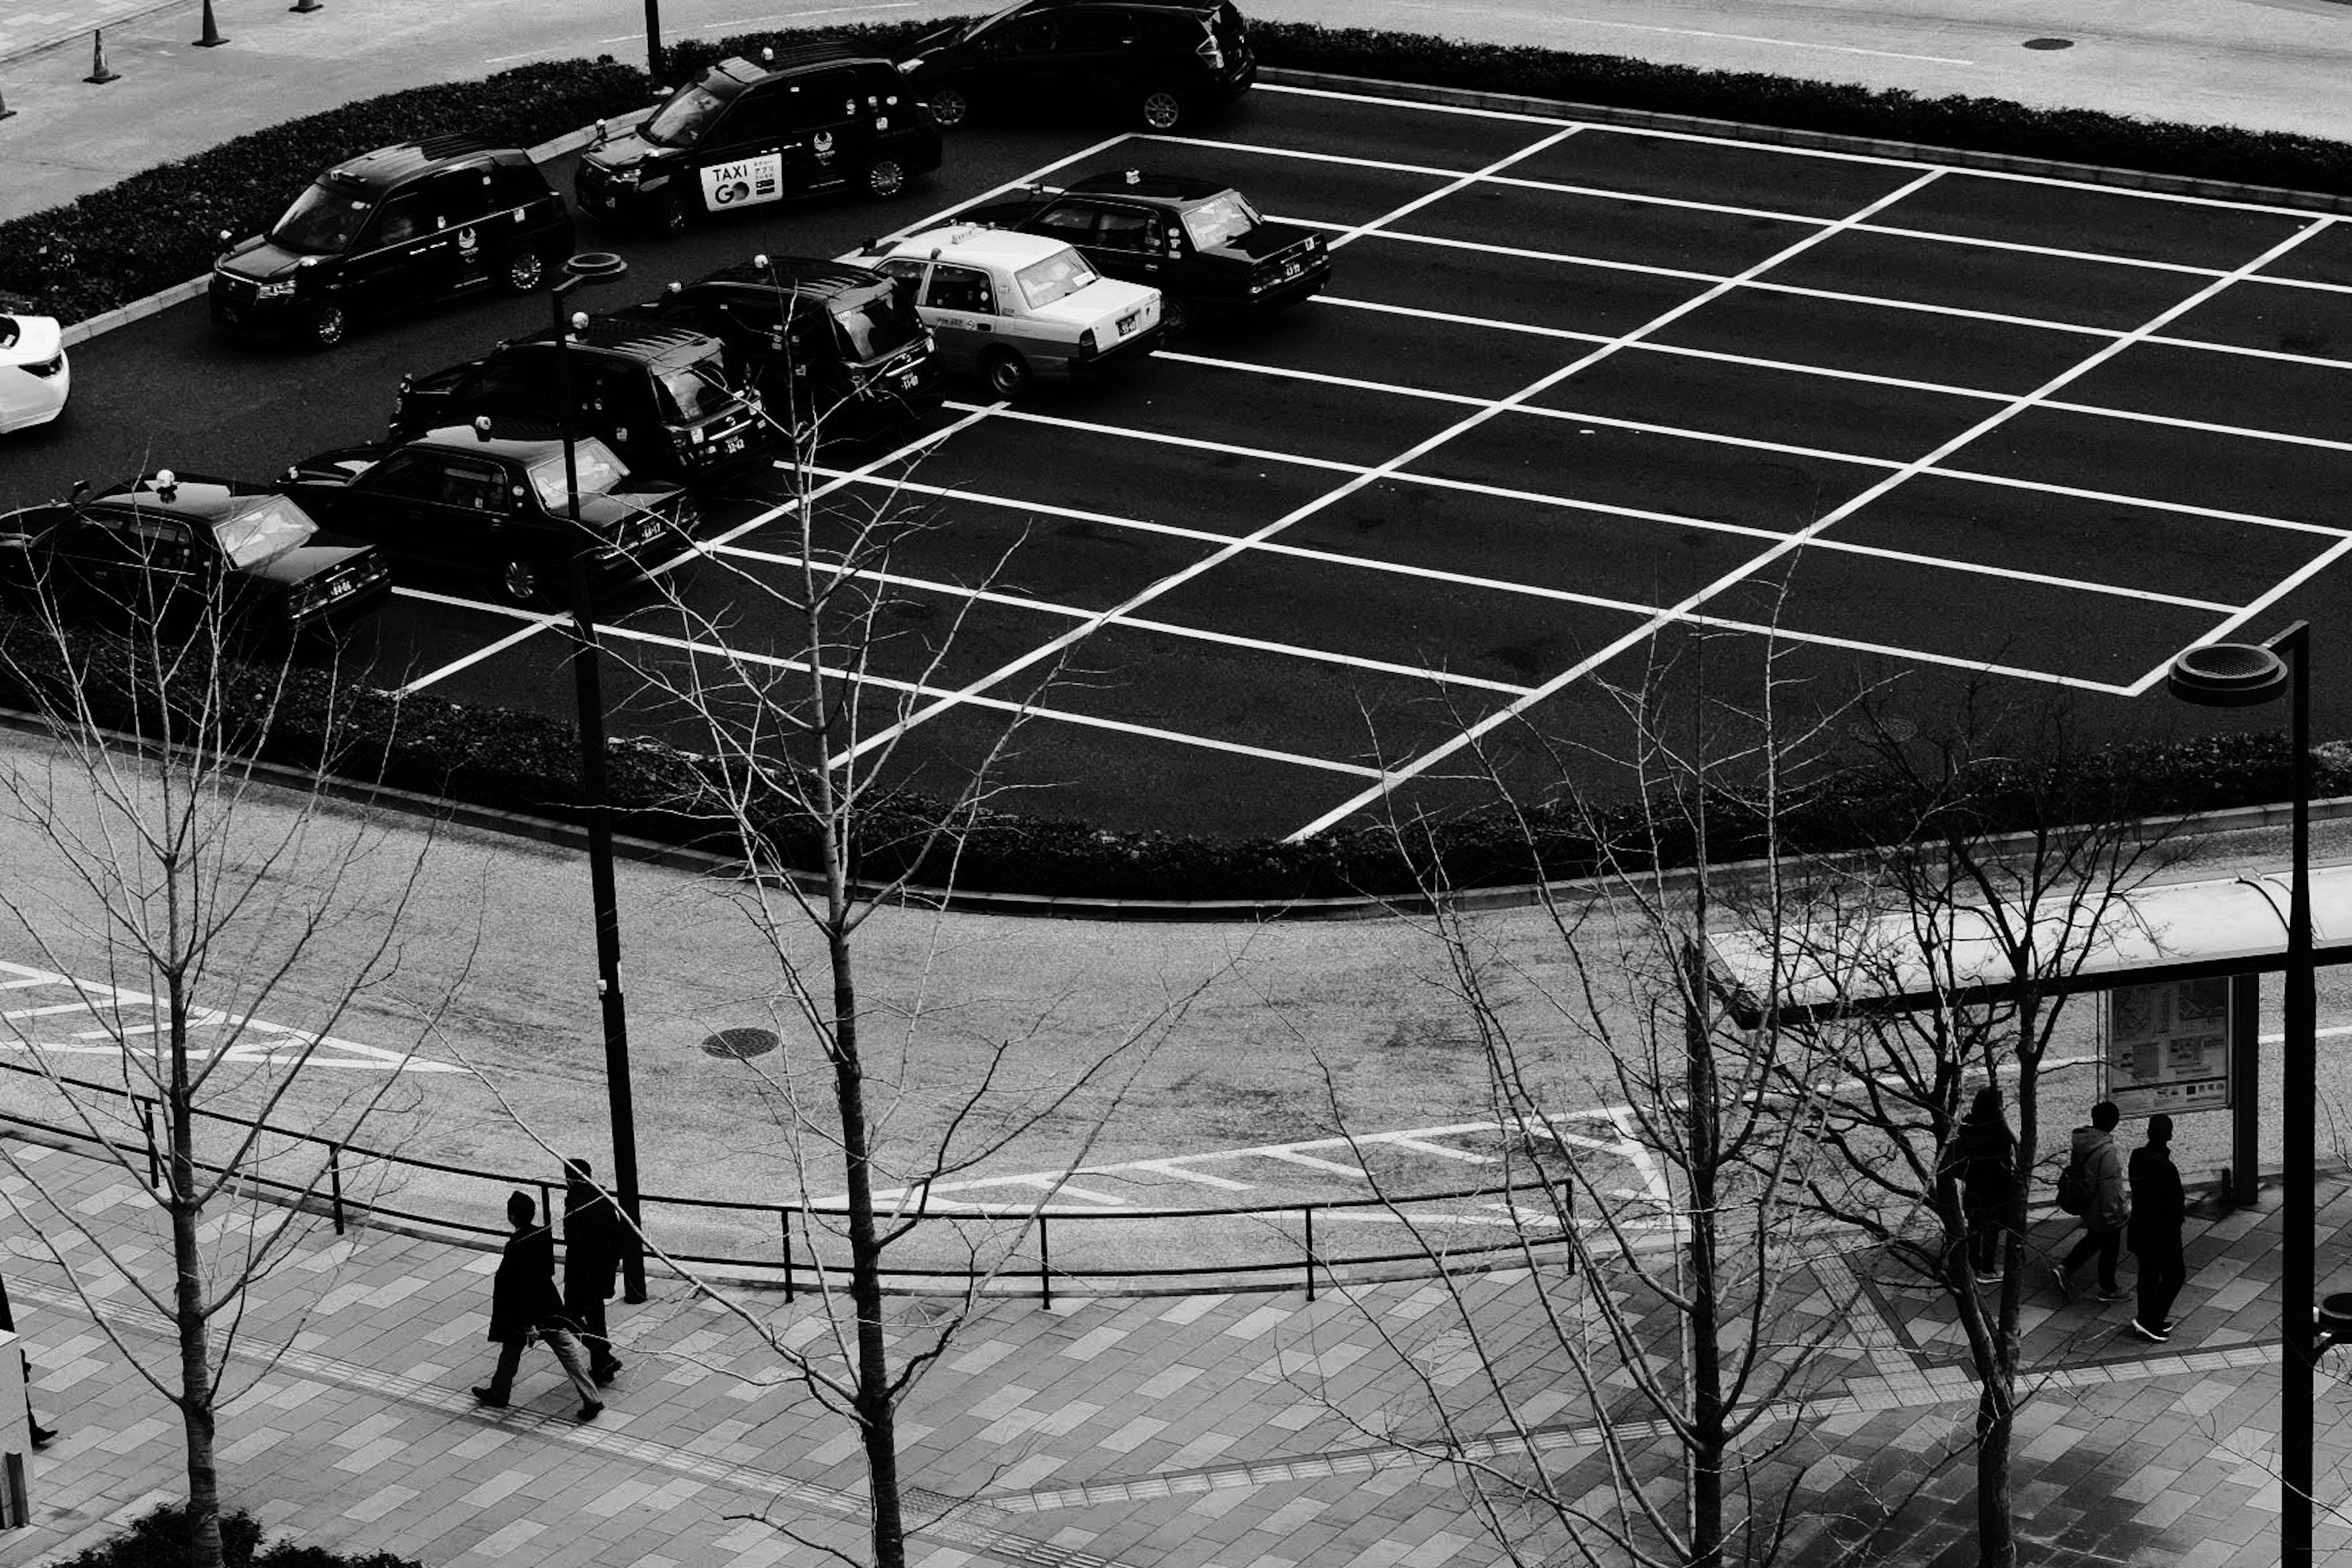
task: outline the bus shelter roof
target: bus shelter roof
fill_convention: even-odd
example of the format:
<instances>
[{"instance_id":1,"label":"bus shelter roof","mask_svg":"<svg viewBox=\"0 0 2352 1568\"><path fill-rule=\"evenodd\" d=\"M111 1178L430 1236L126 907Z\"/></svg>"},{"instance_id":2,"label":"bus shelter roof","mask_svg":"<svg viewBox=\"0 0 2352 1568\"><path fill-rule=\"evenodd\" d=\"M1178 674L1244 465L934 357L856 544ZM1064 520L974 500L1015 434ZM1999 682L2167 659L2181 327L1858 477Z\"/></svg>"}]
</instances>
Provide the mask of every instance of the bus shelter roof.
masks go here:
<instances>
[{"instance_id":1,"label":"bus shelter roof","mask_svg":"<svg viewBox=\"0 0 2352 1568\"><path fill-rule=\"evenodd\" d=\"M1778 1015L1817 1015L1862 1008L1914 1008L1998 989L2011 980L2001 938L2020 929L1993 908L1962 906L1931 912L1938 930L1906 908L1790 930L1720 931L1710 937L1712 980L1742 1016L1761 1016L1769 1004ZM2147 886L2114 895L2101 907L2096 889L2050 897L2035 923L2035 949L2055 988L2071 991L2284 969L2292 877L2283 873ZM2352 962L2352 864L2314 868L2311 882L2315 961L2321 965Z\"/></svg>"}]
</instances>

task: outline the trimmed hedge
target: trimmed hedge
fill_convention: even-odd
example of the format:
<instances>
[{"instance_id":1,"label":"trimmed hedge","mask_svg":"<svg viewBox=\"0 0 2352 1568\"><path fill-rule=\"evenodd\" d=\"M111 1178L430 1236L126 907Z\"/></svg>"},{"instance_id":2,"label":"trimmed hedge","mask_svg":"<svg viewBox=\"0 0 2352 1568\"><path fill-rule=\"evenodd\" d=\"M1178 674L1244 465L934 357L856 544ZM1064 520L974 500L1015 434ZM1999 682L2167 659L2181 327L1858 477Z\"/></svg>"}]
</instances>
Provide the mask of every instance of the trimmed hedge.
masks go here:
<instances>
[{"instance_id":1,"label":"trimmed hedge","mask_svg":"<svg viewBox=\"0 0 2352 1568\"><path fill-rule=\"evenodd\" d=\"M319 1547L280 1542L261 1547L262 1526L248 1513L240 1510L224 1511L220 1521L226 1568L423 1568L416 1561L381 1551L354 1555L336 1552ZM125 1531L73 1556L61 1568L186 1568L190 1559L186 1547L187 1510L184 1503L164 1504L136 1519Z\"/></svg>"},{"instance_id":2,"label":"trimmed hedge","mask_svg":"<svg viewBox=\"0 0 2352 1568\"><path fill-rule=\"evenodd\" d=\"M1073 819L981 813L963 835L952 875L943 854L925 865L917 851L941 807L915 795L884 799L857 818L856 874L869 881L909 872L921 884L1071 899L1284 900L1413 894L1436 884L1465 889L1591 876L1610 866L1684 865L1695 856L1694 801L1486 807L1416 824L1403 836L1377 821L1346 826L1307 843L1112 831ZM268 726L249 718L225 737L228 748L299 771L320 767L353 783L406 790L490 809L575 822L580 816L577 730L567 721L503 709L470 708L427 693L399 700L315 668L225 665L220 711L277 715ZM2289 747L2283 733L2242 733L2168 743L2126 745L2055 762L1990 762L1972 768L1956 803L1924 815L1913 786L1867 764L1847 768L1784 806L1776 827L1788 848L1822 854L1898 841L1948 827L1985 835L2047 821L2053 803L2081 803L2087 818L2112 819L2277 801L2291 792ZM45 624L15 616L0 619L0 706L58 712L76 692L100 726L152 737L166 733L156 691L131 662L131 644L99 636L73 637L71 667ZM742 851L732 824L707 806L728 792L716 763L652 740L623 740L608 748L608 794L617 832L723 855ZM1705 800L1710 857L1719 863L1761 854L1767 825L1742 795L1724 790ZM781 803L754 826L783 864L814 864L813 825ZM2352 795L2352 746L2321 749L2319 793Z\"/></svg>"},{"instance_id":3,"label":"trimmed hedge","mask_svg":"<svg viewBox=\"0 0 2352 1568\"><path fill-rule=\"evenodd\" d=\"M1957 95L1938 97L1749 72L1706 70L1612 57L1309 24L1258 22L1252 30L1264 66L1687 115L1746 123L2273 186L2352 198L2352 144L2292 134L2145 120L2089 110L2037 109L2001 100ZM408 89L247 134L59 207L0 224L0 298L72 322L205 274L219 249L218 230L242 235L268 226L319 170L352 155L427 133L464 128L506 144L528 146L646 104L652 83L641 69L606 58L529 64L478 81ZM807 40L813 30L784 29L677 42L664 53L666 82L691 80L719 58ZM937 19L822 30L888 57L946 21Z\"/></svg>"}]
</instances>

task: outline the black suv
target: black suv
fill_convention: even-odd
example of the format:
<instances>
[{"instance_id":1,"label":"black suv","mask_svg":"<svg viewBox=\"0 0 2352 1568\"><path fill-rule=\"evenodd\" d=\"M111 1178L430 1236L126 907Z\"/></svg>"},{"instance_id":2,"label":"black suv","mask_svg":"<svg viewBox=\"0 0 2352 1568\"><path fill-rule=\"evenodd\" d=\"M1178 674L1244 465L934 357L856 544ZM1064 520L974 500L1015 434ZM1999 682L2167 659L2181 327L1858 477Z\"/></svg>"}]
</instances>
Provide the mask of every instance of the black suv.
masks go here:
<instances>
[{"instance_id":1,"label":"black suv","mask_svg":"<svg viewBox=\"0 0 2352 1568\"><path fill-rule=\"evenodd\" d=\"M755 397L737 391L719 342L703 334L638 320L590 316L559 344L550 329L500 343L487 356L418 377L404 377L389 430L391 440L404 441L438 427L467 424L479 416L560 423L559 374L569 374L573 434L598 437L635 472L695 483L732 478L764 465L773 436Z\"/></svg>"},{"instance_id":2,"label":"black suv","mask_svg":"<svg viewBox=\"0 0 2352 1568\"><path fill-rule=\"evenodd\" d=\"M940 129L890 62L835 44L818 43L764 56L759 64L736 56L721 60L697 83L674 92L641 125L615 136L601 132L578 163L574 190L581 211L593 219L649 222L675 233L699 217L830 190L850 190L878 200L898 195L910 177L937 169L942 157Z\"/></svg>"},{"instance_id":3,"label":"black suv","mask_svg":"<svg viewBox=\"0 0 2352 1568\"><path fill-rule=\"evenodd\" d=\"M1158 288L1163 295L1161 323L1171 336L1181 334L1193 317L1260 315L1302 302L1324 288L1330 277L1331 253L1319 236L1306 228L1265 220L1240 193L1215 182L1128 170L1083 179L1064 190L1033 184L1009 198L960 213L961 219L1063 239L1079 250L1103 275Z\"/></svg>"},{"instance_id":4,"label":"black suv","mask_svg":"<svg viewBox=\"0 0 2352 1568\"><path fill-rule=\"evenodd\" d=\"M401 563L488 580L506 597L522 605L562 598L575 556L584 549L593 578L634 577L685 546L699 516L691 499L679 488L636 480L605 445L593 437L573 440L568 468L564 444L543 425L511 423L502 427L485 418L478 428L446 427L407 443L342 447L310 458L290 468L280 488L305 509L347 534L369 540ZM575 479L579 509L576 532L568 510Z\"/></svg>"},{"instance_id":5,"label":"black suv","mask_svg":"<svg viewBox=\"0 0 2352 1568\"><path fill-rule=\"evenodd\" d=\"M0 515L0 583L16 593L44 595L64 611L142 628L177 629L213 616L228 633L282 641L345 622L379 607L392 588L388 563L371 545L322 533L298 503L262 486L163 469L94 494L78 484L71 499Z\"/></svg>"},{"instance_id":6,"label":"black suv","mask_svg":"<svg viewBox=\"0 0 2352 1568\"><path fill-rule=\"evenodd\" d=\"M754 376L767 409L798 437L837 434L866 436L922 422L940 408L942 379L932 337L919 315L908 284L863 268L824 259L765 257L721 269L692 284L672 283L665 293L625 312L718 337L732 360Z\"/></svg>"},{"instance_id":7,"label":"black suv","mask_svg":"<svg viewBox=\"0 0 2352 1568\"><path fill-rule=\"evenodd\" d=\"M1257 70L1244 19L1229 0L1022 0L991 16L928 36L899 66L941 127L954 128L975 109L1036 108L1067 104L1110 113L1161 132L1175 130L1201 106L1236 100L1252 85Z\"/></svg>"},{"instance_id":8,"label":"black suv","mask_svg":"<svg viewBox=\"0 0 2352 1568\"><path fill-rule=\"evenodd\" d=\"M209 294L213 321L233 331L294 337L320 349L339 343L353 321L454 296L491 289L531 293L572 250L574 232L571 213L525 152L450 135L382 149L336 165L308 187L268 232L235 245L214 264Z\"/></svg>"}]
</instances>

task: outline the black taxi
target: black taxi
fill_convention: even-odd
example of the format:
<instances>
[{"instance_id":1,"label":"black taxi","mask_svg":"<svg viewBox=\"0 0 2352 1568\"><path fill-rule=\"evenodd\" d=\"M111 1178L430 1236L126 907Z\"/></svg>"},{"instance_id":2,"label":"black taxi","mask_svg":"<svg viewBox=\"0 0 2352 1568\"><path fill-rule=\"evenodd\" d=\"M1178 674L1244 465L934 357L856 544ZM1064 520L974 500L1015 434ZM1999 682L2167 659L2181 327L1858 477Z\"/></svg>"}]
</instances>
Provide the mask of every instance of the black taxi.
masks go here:
<instances>
[{"instance_id":1,"label":"black taxi","mask_svg":"<svg viewBox=\"0 0 2352 1568\"><path fill-rule=\"evenodd\" d=\"M291 337L316 348L333 347L355 321L460 295L498 289L523 295L538 289L572 249L574 224L563 202L526 153L467 136L445 136L381 149L331 167L308 186L268 232L235 244L215 262L209 286L210 313L215 325L236 332Z\"/></svg>"},{"instance_id":2,"label":"black taxi","mask_svg":"<svg viewBox=\"0 0 2352 1568\"><path fill-rule=\"evenodd\" d=\"M1014 195L960 213L959 219L1056 238L1076 248L1103 275L1151 286L1162 292L1162 322L1171 336L1181 334L1197 318L1260 316L1300 303L1326 288L1331 276L1331 251L1319 235L1302 226L1266 220L1237 190L1213 181L1129 169L1087 177L1064 189L1031 184Z\"/></svg>"},{"instance_id":3,"label":"black taxi","mask_svg":"<svg viewBox=\"0 0 2352 1568\"><path fill-rule=\"evenodd\" d=\"M910 285L858 267L824 259L762 255L688 283L672 282L664 293L625 312L719 337L731 359L753 375L769 413L802 440L840 435L868 437L921 423L940 409L944 383L934 338L919 313Z\"/></svg>"},{"instance_id":4,"label":"black taxi","mask_svg":"<svg viewBox=\"0 0 2352 1568\"><path fill-rule=\"evenodd\" d=\"M618 135L601 130L576 166L575 194L581 213L601 221L648 223L675 233L699 218L828 191L846 191L880 200L898 195L909 179L940 165L942 138L928 110L905 85L894 63L835 44L815 43L782 52L765 51L760 63L731 56L710 68L698 81L675 91L643 122Z\"/></svg>"},{"instance_id":5,"label":"black taxi","mask_svg":"<svg viewBox=\"0 0 2352 1568\"><path fill-rule=\"evenodd\" d=\"M767 465L774 434L755 394L739 390L719 341L708 335L643 320L578 314L560 343L551 328L500 343L485 356L420 376L403 377L388 437L403 442L444 426L470 424L478 416L561 425L565 416L558 390L568 379L571 393L570 426L575 435L599 437L634 472L697 484L733 479Z\"/></svg>"}]
</instances>

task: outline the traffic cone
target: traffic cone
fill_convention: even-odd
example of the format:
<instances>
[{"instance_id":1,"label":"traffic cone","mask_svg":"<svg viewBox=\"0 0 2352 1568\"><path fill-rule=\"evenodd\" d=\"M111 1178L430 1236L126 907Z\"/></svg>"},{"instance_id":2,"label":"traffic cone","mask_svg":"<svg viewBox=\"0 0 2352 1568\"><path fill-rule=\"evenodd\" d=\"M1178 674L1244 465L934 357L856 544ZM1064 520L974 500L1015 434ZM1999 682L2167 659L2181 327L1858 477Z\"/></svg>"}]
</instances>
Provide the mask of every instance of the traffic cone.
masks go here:
<instances>
[{"instance_id":1,"label":"traffic cone","mask_svg":"<svg viewBox=\"0 0 2352 1568\"><path fill-rule=\"evenodd\" d=\"M229 41L218 32L212 0L203 0L202 12L202 35L192 47L218 47Z\"/></svg>"},{"instance_id":2,"label":"traffic cone","mask_svg":"<svg viewBox=\"0 0 2352 1568\"><path fill-rule=\"evenodd\" d=\"M299 0L289 10L294 14L310 14L324 9L320 0Z\"/></svg>"},{"instance_id":3,"label":"traffic cone","mask_svg":"<svg viewBox=\"0 0 2352 1568\"><path fill-rule=\"evenodd\" d=\"M102 40L102 28L93 33L93 60L91 73L84 79L89 83L101 85L120 79L120 73L112 72L108 66Z\"/></svg>"}]
</instances>

